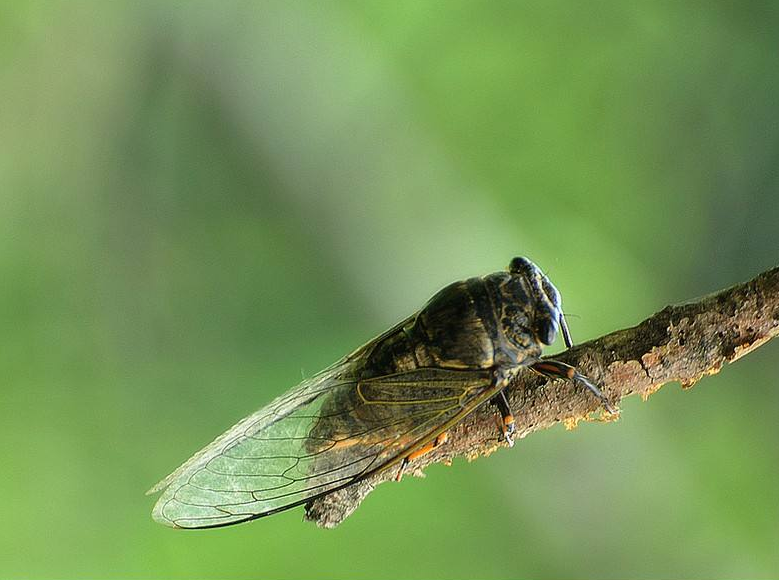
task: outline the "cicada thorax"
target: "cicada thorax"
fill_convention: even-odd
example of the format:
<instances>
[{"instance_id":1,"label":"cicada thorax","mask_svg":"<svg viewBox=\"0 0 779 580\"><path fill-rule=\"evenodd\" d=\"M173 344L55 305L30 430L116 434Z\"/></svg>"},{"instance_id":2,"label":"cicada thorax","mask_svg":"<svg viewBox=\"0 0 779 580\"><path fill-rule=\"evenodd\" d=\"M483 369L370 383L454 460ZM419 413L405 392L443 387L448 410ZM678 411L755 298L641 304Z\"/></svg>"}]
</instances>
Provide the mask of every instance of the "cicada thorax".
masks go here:
<instances>
[{"instance_id":1,"label":"cicada thorax","mask_svg":"<svg viewBox=\"0 0 779 580\"><path fill-rule=\"evenodd\" d=\"M317 424L312 434L325 440L340 439L342 434L359 432L358 424L376 427L374 432L377 439L387 435L381 426L396 421L392 405L372 405L371 379L416 371L417 384L393 383L392 392L378 395L396 397L398 401L418 399L424 387L425 369L470 370L489 370L493 375L495 383L506 380L521 367L536 362L541 355L541 345L535 335L534 325L545 307L532 293L527 281L517 274L499 272L488 276L456 282L442 289L417 313L347 357L353 364L351 372L357 387L347 395L323 400L322 414L332 418ZM349 445L345 439L341 445Z\"/></svg>"},{"instance_id":2,"label":"cicada thorax","mask_svg":"<svg viewBox=\"0 0 779 580\"><path fill-rule=\"evenodd\" d=\"M412 335L417 337L432 361L437 367L470 369L485 368L504 370L508 367L514 368L535 362L541 354L541 346L534 336L532 326L537 305L524 289L524 282L516 276L505 272L500 272L480 278L473 278L450 285L437 294L416 317Z\"/></svg>"},{"instance_id":3,"label":"cicada thorax","mask_svg":"<svg viewBox=\"0 0 779 580\"><path fill-rule=\"evenodd\" d=\"M488 276L456 282L439 291L418 313L364 347L360 375L365 378L388 375L420 368L465 369L486 369L504 366L522 366L536 361L541 354L541 345L534 335L533 326L539 306L526 290L521 279L506 272L499 272Z\"/></svg>"}]
</instances>

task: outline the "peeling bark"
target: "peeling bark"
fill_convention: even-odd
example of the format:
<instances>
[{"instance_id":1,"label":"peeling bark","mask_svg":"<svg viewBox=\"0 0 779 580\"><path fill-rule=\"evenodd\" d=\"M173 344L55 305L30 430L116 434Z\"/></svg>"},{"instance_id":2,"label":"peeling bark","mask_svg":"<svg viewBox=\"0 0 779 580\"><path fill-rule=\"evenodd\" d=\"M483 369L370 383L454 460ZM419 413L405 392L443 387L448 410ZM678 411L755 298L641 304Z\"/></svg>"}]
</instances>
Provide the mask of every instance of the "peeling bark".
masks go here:
<instances>
[{"instance_id":1,"label":"peeling bark","mask_svg":"<svg viewBox=\"0 0 779 580\"><path fill-rule=\"evenodd\" d=\"M763 273L747 282L688 303L667 307L634 327L620 330L577 346L554 357L576 367L598 385L613 404L628 395L639 394L645 399L668 382L679 382L685 390L707 375L717 374L724 364L733 362L779 334L779 266ZM609 421L618 418L602 410L597 400L590 393L568 381L550 381L531 372L521 373L508 387L507 394L516 419L518 439L561 422L570 430L581 420ZM450 463L455 456L465 456L470 460L489 454L506 444L499 440L495 409L487 404L473 412L450 431L449 442L413 462L412 467L419 476L425 467L436 462ZM306 518L325 528L335 527L351 514L378 484L393 479L396 471L388 470L311 502L306 507Z\"/></svg>"}]
</instances>

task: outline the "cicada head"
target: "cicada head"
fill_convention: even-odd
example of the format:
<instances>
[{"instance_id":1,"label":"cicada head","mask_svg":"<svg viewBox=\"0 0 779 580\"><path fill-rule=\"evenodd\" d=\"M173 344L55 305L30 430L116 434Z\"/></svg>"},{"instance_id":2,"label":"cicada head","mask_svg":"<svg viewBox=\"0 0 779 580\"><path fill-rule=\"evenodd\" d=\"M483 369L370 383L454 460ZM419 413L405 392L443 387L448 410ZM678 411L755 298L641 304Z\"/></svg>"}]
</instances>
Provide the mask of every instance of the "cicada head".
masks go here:
<instances>
[{"instance_id":1,"label":"cicada head","mask_svg":"<svg viewBox=\"0 0 779 580\"><path fill-rule=\"evenodd\" d=\"M501 300L501 312L500 321L504 335L516 346L520 348L552 344L561 328L567 345L571 347L569 334L562 311L560 294L545 274L529 258L517 257L512 260L509 266L509 275L500 286Z\"/></svg>"}]
</instances>

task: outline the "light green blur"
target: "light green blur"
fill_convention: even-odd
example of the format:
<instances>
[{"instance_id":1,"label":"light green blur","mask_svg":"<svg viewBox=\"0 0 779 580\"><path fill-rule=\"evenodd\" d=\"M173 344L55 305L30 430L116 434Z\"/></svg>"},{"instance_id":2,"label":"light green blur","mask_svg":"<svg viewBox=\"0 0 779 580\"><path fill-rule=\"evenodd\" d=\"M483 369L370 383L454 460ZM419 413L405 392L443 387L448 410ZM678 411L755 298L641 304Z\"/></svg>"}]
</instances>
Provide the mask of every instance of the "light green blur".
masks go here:
<instances>
[{"instance_id":1,"label":"light green blur","mask_svg":"<svg viewBox=\"0 0 779 580\"><path fill-rule=\"evenodd\" d=\"M582 341L638 322L662 307L735 284L779 263L779 10L775 2L650 2L596 1L437 2L356 0L337 2L4 2L0 7L0 460L0 578L310 578L317 579L776 578L779 574L779 344L770 344L685 393L671 384L647 401L625 400L620 422L544 431L476 463L431 468L426 479L381 486L341 527L328 532L303 522L300 508L246 525L202 532L178 532L153 523L145 490L230 425L411 313L446 282L503 269L514 255L527 255L544 269L562 292L574 340Z\"/></svg>"}]
</instances>

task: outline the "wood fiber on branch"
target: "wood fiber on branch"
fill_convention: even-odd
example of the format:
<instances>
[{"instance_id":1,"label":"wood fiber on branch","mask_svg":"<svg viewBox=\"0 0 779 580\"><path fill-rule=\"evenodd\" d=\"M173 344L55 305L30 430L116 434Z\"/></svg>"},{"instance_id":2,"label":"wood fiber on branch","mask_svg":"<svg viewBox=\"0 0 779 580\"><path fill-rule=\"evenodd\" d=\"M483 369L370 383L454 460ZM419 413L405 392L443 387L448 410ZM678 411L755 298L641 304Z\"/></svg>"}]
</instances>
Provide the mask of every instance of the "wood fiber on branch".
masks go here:
<instances>
[{"instance_id":1,"label":"wood fiber on branch","mask_svg":"<svg viewBox=\"0 0 779 580\"><path fill-rule=\"evenodd\" d=\"M628 395L639 394L645 399L668 382L680 382L683 388L689 388L705 376L717 373L725 363L733 362L779 334L779 266L761 274L749 281L691 302L667 307L639 324L578 345L554 358L576 367L598 385L613 404ZM517 376L506 390L516 421L518 439L561 422L571 429L581 420L591 420L591 413L601 411L595 420L613 420L617 418L601 410L599 402L587 391L569 381L547 379L528 371ZM418 475L428 465L438 462L449 463L458 455L470 459L489 454L506 443L500 441L495 409L490 405L483 405L450 430L448 442L415 461L413 467ZM306 518L325 528L335 527L353 512L378 483L393 479L396 470L389 470L310 502L306 507Z\"/></svg>"}]
</instances>

